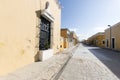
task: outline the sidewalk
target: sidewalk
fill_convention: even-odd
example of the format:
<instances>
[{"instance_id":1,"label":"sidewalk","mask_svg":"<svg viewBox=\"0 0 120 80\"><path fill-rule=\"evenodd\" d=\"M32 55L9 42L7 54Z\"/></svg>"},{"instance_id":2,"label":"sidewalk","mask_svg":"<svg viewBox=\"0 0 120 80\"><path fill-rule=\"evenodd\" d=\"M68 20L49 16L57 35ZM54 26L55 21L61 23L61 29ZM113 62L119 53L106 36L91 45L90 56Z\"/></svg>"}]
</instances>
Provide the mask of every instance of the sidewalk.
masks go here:
<instances>
[{"instance_id":1,"label":"sidewalk","mask_svg":"<svg viewBox=\"0 0 120 80\"><path fill-rule=\"evenodd\" d=\"M15 71L16 72L10 73L6 76L2 77L0 77L0 80L53 80L56 75L62 67L70 57L71 56L73 55L71 53L74 51L75 47L76 46L72 47L62 52L62 54L60 53L61 54L57 54L45 61L41 62L36 62L26 66L20 69Z\"/></svg>"}]
</instances>

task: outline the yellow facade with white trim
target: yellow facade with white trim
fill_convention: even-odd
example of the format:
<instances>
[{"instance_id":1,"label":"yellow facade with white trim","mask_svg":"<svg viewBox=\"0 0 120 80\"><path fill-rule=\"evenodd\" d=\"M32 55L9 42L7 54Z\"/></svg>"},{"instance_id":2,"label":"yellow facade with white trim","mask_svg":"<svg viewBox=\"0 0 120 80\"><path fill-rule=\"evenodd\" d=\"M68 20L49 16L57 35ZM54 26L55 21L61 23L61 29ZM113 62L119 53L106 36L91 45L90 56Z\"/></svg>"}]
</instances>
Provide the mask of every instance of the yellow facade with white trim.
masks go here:
<instances>
[{"instance_id":1,"label":"yellow facade with white trim","mask_svg":"<svg viewBox=\"0 0 120 80\"><path fill-rule=\"evenodd\" d=\"M51 48L53 49L54 53L59 52L60 36L61 17L61 10L60 5L59 5L57 0L1 0L0 3L0 75L4 75L24 66L33 62L34 62L38 52L39 52L38 45L39 47L39 36L40 20L41 12L45 9L46 5L46 2L49 2L49 11L52 16L54 19L53 23L52 24L52 37L53 35L52 42L52 46Z\"/></svg>"}]
</instances>

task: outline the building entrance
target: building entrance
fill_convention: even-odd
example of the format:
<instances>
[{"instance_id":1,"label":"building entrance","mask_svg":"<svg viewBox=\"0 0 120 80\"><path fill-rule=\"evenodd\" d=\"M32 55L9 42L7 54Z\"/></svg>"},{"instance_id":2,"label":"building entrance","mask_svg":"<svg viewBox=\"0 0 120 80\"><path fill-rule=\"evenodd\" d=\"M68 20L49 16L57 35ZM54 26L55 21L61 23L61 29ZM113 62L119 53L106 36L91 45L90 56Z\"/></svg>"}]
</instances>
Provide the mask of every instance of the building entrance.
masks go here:
<instances>
[{"instance_id":1,"label":"building entrance","mask_svg":"<svg viewBox=\"0 0 120 80\"><path fill-rule=\"evenodd\" d=\"M112 47L114 50L115 46L115 38L112 38Z\"/></svg>"},{"instance_id":2,"label":"building entrance","mask_svg":"<svg viewBox=\"0 0 120 80\"><path fill-rule=\"evenodd\" d=\"M39 50L46 50L50 48L50 43L51 45L50 40L50 36L51 32L50 28L51 24L48 20L41 16L41 20L40 29L40 35L39 39L40 37L39 42Z\"/></svg>"}]
</instances>

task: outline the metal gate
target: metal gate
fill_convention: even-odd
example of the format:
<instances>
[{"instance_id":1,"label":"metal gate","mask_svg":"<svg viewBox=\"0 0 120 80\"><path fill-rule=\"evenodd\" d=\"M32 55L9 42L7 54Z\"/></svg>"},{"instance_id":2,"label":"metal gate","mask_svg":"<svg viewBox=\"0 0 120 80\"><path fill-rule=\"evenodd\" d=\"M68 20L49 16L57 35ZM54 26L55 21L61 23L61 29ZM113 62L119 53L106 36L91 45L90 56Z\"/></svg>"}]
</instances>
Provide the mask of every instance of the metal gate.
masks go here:
<instances>
[{"instance_id":1,"label":"metal gate","mask_svg":"<svg viewBox=\"0 0 120 80\"><path fill-rule=\"evenodd\" d=\"M50 32L51 34L50 29L50 22L43 17L41 15L41 19L40 30L40 37L39 46L39 50L45 50L50 48Z\"/></svg>"}]
</instances>

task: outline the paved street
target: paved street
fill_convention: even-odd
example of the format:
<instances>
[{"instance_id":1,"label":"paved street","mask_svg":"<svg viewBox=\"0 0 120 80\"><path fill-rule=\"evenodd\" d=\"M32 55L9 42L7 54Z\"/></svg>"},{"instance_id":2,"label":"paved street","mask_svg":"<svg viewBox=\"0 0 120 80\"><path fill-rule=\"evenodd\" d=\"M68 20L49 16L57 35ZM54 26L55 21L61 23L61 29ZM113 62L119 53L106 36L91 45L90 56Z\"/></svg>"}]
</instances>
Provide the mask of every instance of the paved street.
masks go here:
<instances>
[{"instance_id":1,"label":"paved street","mask_svg":"<svg viewBox=\"0 0 120 80\"><path fill-rule=\"evenodd\" d=\"M107 66L120 80L120 52L118 52L110 50L104 49L93 47L88 47L86 48L90 50L90 52L92 52L105 66Z\"/></svg>"},{"instance_id":2,"label":"paved street","mask_svg":"<svg viewBox=\"0 0 120 80\"><path fill-rule=\"evenodd\" d=\"M73 56L68 63L61 74L59 78L59 80L120 80L119 77L120 79L120 65L119 60L120 62L120 56L119 52L111 51L112 50L103 49L96 47L91 47L80 44L78 48L73 55Z\"/></svg>"},{"instance_id":3,"label":"paved street","mask_svg":"<svg viewBox=\"0 0 120 80\"><path fill-rule=\"evenodd\" d=\"M48 60L41 62L33 63L12 73L11 73L4 77L0 77L0 80L120 80L120 62L119 64L120 58L120 52L118 52L106 49L102 49L97 47L92 47L81 44L77 47L78 46L66 50L63 54L59 54L54 56ZM73 54L72 58L68 61L68 60L68 59L71 55L71 53ZM67 64L66 62L67 60L68 62Z\"/></svg>"}]
</instances>

